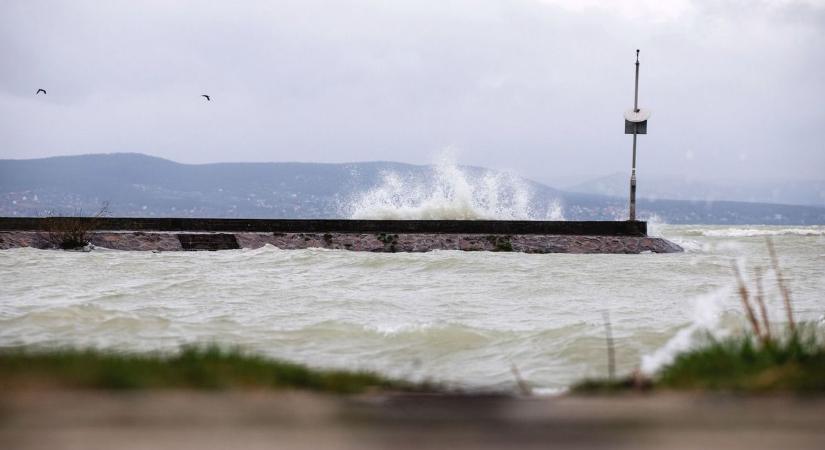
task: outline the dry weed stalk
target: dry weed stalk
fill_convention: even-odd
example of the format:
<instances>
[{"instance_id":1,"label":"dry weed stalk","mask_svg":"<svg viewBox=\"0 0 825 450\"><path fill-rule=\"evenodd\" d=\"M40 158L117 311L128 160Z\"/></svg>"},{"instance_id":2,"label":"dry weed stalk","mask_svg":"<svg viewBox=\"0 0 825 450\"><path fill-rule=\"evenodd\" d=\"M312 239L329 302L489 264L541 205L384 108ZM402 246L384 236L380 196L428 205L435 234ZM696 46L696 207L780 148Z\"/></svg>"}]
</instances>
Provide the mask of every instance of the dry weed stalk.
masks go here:
<instances>
[{"instance_id":1,"label":"dry weed stalk","mask_svg":"<svg viewBox=\"0 0 825 450\"><path fill-rule=\"evenodd\" d=\"M770 341L772 337L768 314L764 299L764 293L762 281L762 268L757 266L755 269L756 295L755 297L761 313L764 330L764 340Z\"/></svg>"},{"instance_id":2,"label":"dry weed stalk","mask_svg":"<svg viewBox=\"0 0 825 450\"><path fill-rule=\"evenodd\" d=\"M91 230L97 228L100 219L109 213L109 203L105 201L94 215L89 217L83 216L82 210L77 210L74 216L66 217L55 216L51 214L46 217L45 226L48 235L48 239L53 247L63 249L75 249L83 247L89 243L88 234Z\"/></svg>"},{"instance_id":3,"label":"dry weed stalk","mask_svg":"<svg viewBox=\"0 0 825 450\"><path fill-rule=\"evenodd\" d=\"M749 300L749 293L742 276L736 263L734 262L732 266L738 283L738 292L749 321L756 336L760 339L764 341L764 337L759 324Z\"/></svg>"},{"instance_id":4,"label":"dry weed stalk","mask_svg":"<svg viewBox=\"0 0 825 450\"><path fill-rule=\"evenodd\" d=\"M763 273L761 267L755 267L755 277L756 289L755 300L758 306L762 321L762 326L750 302L750 295L738 266L734 261L732 266L738 285L738 292L748 319L755 335L765 344L773 340L769 318L765 302L763 284ZM779 265L775 248L771 239L767 237L767 246L773 270L777 278L777 283L783 299L790 331L792 335L796 335L796 326L790 297L790 293Z\"/></svg>"},{"instance_id":5,"label":"dry weed stalk","mask_svg":"<svg viewBox=\"0 0 825 450\"><path fill-rule=\"evenodd\" d=\"M605 330L608 364L608 372L609 380L613 381L615 377L615 347L612 332L612 326L609 313L608 311L604 311L603 316Z\"/></svg>"},{"instance_id":6,"label":"dry weed stalk","mask_svg":"<svg viewBox=\"0 0 825 450\"><path fill-rule=\"evenodd\" d=\"M520 372L515 363L511 363L511 371L515 378L518 387L523 396L532 396L532 390L528 383L522 377Z\"/></svg>"},{"instance_id":7,"label":"dry weed stalk","mask_svg":"<svg viewBox=\"0 0 825 450\"><path fill-rule=\"evenodd\" d=\"M793 313L789 290L785 284L783 275L779 266L778 259L772 239L767 235L766 241L773 269L777 279L777 283L781 294L783 298L785 308L790 329L792 333L796 333L796 326Z\"/></svg>"}]
</instances>

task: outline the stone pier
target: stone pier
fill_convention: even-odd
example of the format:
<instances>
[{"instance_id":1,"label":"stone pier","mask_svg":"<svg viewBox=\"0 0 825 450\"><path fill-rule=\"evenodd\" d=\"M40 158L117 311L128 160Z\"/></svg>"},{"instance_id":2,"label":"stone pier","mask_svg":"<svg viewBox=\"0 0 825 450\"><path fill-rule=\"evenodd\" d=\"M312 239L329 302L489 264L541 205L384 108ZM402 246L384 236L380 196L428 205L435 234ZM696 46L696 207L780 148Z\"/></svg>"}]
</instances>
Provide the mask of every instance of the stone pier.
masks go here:
<instances>
[{"instance_id":1,"label":"stone pier","mask_svg":"<svg viewBox=\"0 0 825 450\"><path fill-rule=\"evenodd\" d=\"M61 233L65 233L67 227L84 227L86 241L95 246L118 250L141 251L172 251L223 250L245 248L258 248L269 245L284 249L320 248L375 252L424 252L434 250L451 250L538 253L591 253L635 254L644 252L671 253L683 251L679 246L661 238L646 236L646 222L558 222L536 221L414 221L207 219L151 219L117 218L93 219L67 218L61 226L61 218L0 218L0 249L27 247L46 249L60 247Z\"/></svg>"}]
</instances>

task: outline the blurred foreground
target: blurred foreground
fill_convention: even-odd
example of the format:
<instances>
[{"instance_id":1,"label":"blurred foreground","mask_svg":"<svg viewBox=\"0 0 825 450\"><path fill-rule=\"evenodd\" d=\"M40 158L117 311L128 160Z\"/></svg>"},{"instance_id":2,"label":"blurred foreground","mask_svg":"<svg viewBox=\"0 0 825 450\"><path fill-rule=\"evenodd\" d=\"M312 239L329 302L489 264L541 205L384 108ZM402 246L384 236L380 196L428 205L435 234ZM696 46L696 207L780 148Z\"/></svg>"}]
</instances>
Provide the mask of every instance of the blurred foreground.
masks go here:
<instances>
[{"instance_id":1,"label":"blurred foreground","mask_svg":"<svg viewBox=\"0 0 825 450\"><path fill-rule=\"evenodd\" d=\"M367 394L353 398L295 391L244 391L202 392L174 390L123 392L21 389L0 394L0 449L227 449L231 448L346 449L392 448L399 450L438 448L467 449L566 447L570 448L683 449L708 448L740 449L821 448L825 438L825 397L805 398L786 395L746 397L712 394L660 394L595 397L570 396L524 399L501 396L389 395Z\"/></svg>"}]
</instances>

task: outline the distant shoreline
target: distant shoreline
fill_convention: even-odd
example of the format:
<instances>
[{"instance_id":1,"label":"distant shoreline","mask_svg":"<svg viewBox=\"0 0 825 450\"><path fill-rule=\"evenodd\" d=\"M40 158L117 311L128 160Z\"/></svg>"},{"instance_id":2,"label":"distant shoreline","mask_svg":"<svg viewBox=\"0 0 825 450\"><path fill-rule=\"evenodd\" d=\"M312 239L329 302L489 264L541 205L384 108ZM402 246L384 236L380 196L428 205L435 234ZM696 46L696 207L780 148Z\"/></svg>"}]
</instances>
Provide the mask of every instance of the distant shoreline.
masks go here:
<instances>
[{"instance_id":1,"label":"distant shoreline","mask_svg":"<svg viewBox=\"0 0 825 450\"><path fill-rule=\"evenodd\" d=\"M0 160L0 217L38 216L50 212L67 215L80 211L95 212L103 202L109 202L113 215L133 217L231 217L303 219L322 219L356 217L387 217L376 212L388 212L406 218L460 218L465 217L588 220L614 220L628 217L627 173L613 195L565 190L496 170L458 165L441 168L390 162L371 162L338 164L304 163L235 163L190 165L140 154L93 154L29 160ZM640 174L637 217L649 217L651 221L673 224L741 224L794 225L825 224L825 207L778 202L772 203L720 199L716 196L697 195L694 199L668 199L654 192L645 172Z\"/></svg>"}]
</instances>

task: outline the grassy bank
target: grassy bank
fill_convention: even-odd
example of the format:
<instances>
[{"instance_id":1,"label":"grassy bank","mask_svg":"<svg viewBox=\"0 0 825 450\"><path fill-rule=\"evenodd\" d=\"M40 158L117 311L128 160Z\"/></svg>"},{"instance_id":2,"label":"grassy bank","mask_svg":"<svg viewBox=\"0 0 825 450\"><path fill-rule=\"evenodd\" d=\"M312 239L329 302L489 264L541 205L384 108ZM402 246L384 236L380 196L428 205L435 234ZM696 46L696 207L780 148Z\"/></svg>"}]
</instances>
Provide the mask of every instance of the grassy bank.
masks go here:
<instances>
[{"instance_id":1,"label":"grassy bank","mask_svg":"<svg viewBox=\"0 0 825 450\"><path fill-rule=\"evenodd\" d=\"M736 279L744 317L750 329L747 333L720 340L708 336L705 344L676 356L674 361L649 378L638 373L622 379L590 379L573 386L573 392L610 392L638 389L660 388L686 390L722 390L744 392L789 391L812 392L825 392L825 345L814 324L796 324L790 293L771 239L766 238L767 250L785 311L787 323L783 329L775 330L766 308L762 268L754 267L754 289L749 289L738 265L734 261L732 268ZM606 324L609 355L613 353L609 319Z\"/></svg>"},{"instance_id":2,"label":"grassy bank","mask_svg":"<svg viewBox=\"0 0 825 450\"><path fill-rule=\"evenodd\" d=\"M190 389L298 389L347 394L375 390L410 391L434 391L433 386L388 379L372 373L313 369L298 364L269 359L244 353L238 350L226 350L215 346L185 348L176 355L114 353L91 350L58 350L46 351L24 350L0 350L0 389L35 387L86 388L95 389L163 389L167 388Z\"/></svg>"},{"instance_id":3,"label":"grassy bank","mask_svg":"<svg viewBox=\"0 0 825 450\"><path fill-rule=\"evenodd\" d=\"M687 390L716 390L738 392L769 392L774 391L825 392L825 347L818 340L813 329L802 329L783 339L761 340L750 334L716 341L709 337L706 343L692 350L679 354L673 362L651 377L645 377L637 374L619 379L596 379L586 380L574 386L573 391L582 393L656 389Z\"/></svg>"},{"instance_id":4,"label":"grassy bank","mask_svg":"<svg viewBox=\"0 0 825 450\"><path fill-rule=\"evenodd\" d=\"M675 389L700 389L746 391L825 391L825 348L817 340L812 331L795 333L787 339L761 342L751 336L747 336L712 342L695 350L680 355L659 373L656 382L657 386Z\"/></svg>"}]
</instances>

